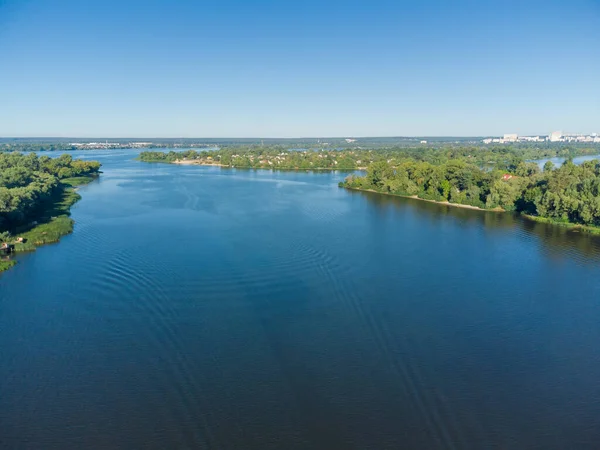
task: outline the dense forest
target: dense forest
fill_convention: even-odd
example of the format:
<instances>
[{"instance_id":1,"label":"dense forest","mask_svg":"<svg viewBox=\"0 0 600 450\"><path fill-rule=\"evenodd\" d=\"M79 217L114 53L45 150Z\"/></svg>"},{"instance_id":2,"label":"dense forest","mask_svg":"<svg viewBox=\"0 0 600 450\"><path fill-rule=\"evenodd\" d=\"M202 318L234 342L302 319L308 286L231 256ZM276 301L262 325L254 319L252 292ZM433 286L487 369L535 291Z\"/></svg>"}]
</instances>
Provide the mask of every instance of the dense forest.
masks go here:
<instances>
[{"instance_id":1,"label":"dense forest","mask_svg":"<svg viewBox=\"0 0 600 450\"><path fill-rule=\"evenodd\" d=\"M364 176L351 175L339 185L353 189L368 190L404 196L416 196L423 199L469 205L485 209L501 209L507 211L515 211L556 222L600 227L600 161L592 160L576 166L570 159L557 169L549 161L541 172L536 164L515 160L513 164L491 170L485 170L464 160L454 160L435 165L427 162L407 161L396 165L382 161L371 164Z\"/></svg>"},{"instance_id":2,"label":"dense forest","mask_svg":"<svg viewBox=\"0 0 600 450\"><path fill-rule=\"evenodd\" d=\"M6 141L4 142L0 141L0 152L6 152L10 153L17 152L50 151L72 151L77 150L77 147L69 143L55 141L57 142L39 141Z\"/></svg>"},{"instance_id":3,"label":"dense forest","mask_svg":"<svg viewBox=\"0 0 600 450\"><path fill-rule=\"evenodd\" d=\"M54 202L59 201L64 190L78 177L86 177L98 175L101 163L94 161L73 160L70 155L64 154L57 158L52 158L45 156L38 157L34 152L29 154L15 153L1 153L0 158L0 232L10 232L39 218L52 206Z\"/></svg>"},{"instance_id":4,"label":"dense forest","mask_svg":"<svg viewBox=\"0 0 600 450\"><path fill-rule=\"evenodd\" d=\"M171 151L166 153L148 151L140 153L139 160L147 162L195 162L199 164L217 164L227 167L248 168L299 169L323 169L354 170L361 166L363 162L360 158L363 152L347 151L294 151L284 147L275 146L271 147L241 147L199 152L194 150L179 152ZM368 156L366 151L364 157Z\"/></svg>"},{"instance_id":5,"label":"dense forest","mask_svg":"<svg viewBox=\"0 0 600 450\"><path fill-rule=\"evenodd\" d=\"M596 154L600 151L597 147L569 147L557 146L550 148L539 148L531 146L512 146L505 145L496 147L446 146L440 148L428 147L396 147L375 149L315 150L294 150L281 146L224 147L218 150L198 151L194 150L161 152L155 151L145 151L140 154L139 159L146 162L188 162L200 164L217 164L225 167L250 168L288 169L307 170L312 169L353 170L366 167L370 164L383 161L395 166L407 161L418 162L425 162L435 165L445 164L451 161L458 160L483 168L495 168L501 170L507 170L521 162L529 160L554 157L563 157L570 158L581 155Z\"/></svg>"}]
</instances>

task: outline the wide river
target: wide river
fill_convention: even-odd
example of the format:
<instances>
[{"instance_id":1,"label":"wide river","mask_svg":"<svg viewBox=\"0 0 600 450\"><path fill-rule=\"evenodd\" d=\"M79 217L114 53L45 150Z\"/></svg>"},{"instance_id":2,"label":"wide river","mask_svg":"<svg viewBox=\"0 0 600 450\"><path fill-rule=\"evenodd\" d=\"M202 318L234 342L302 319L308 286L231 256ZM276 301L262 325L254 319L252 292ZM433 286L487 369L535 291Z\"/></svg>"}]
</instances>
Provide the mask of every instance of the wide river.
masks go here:
<instances>
[{"instance_id":1,"label":"wide river","mask_svg":"<svg viewBox=\"0 0 600 450\"><path fill-rule=\"evenodd\" d=\"M597 449L600 441L600 239L555 227L527 222L509 214L487 213L340 189L341 173L270 172L140 163L132 151L98 151L77 154L104 163L102 178L81 189L82 199L72 210L76 230L59 243L20 257L18 266L0 276L0 449L83 449Z\"/></svg>"}]
</instances>

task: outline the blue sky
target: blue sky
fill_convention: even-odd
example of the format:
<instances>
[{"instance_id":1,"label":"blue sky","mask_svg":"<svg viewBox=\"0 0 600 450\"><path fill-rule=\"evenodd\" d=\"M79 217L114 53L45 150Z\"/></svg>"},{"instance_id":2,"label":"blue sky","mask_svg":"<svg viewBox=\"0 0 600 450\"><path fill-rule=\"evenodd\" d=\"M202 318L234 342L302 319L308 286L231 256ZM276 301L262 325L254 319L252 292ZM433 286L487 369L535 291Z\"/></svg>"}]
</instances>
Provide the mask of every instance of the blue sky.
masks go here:
<instances>
[{"instance_id":1,"label":"blue sky","mask_svg":"<svg viewBox=\"0 0 600 450\"><path fill-rule=\"evenodd\" d=\"M600 132L600 0L539 1L529 0L316 1L216 0L209 1L47 0L0 0L0 136L124 137L251 137L464 135L535 134L553 131Z\"/></svg>"}]
</instances>

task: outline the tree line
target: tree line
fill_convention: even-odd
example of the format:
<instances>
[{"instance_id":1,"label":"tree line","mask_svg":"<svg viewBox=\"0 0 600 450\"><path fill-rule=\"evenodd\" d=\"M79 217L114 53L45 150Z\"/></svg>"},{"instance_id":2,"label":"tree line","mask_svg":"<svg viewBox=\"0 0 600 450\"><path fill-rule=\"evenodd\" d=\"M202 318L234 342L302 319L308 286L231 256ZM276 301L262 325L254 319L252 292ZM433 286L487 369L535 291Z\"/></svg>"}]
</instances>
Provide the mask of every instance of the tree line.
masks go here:
<instances>
[{"instance_id":1,"label":"tree line","mask_svg":"<svg viewBox=\"0 0 600 450\"><path fill-rule=\"evenodd\" d=\"M269 147L245 147L225 148L217 150L201 151L192 150L177 152L173 151L165 152L144 151L139 156L140 160L146 162L162 162L171 163L179 161L193 161L199 164L217 164L225 167L240 168L299 170L321 169L338 170L353 170L359 168L362 162L357 153L352 151L316 151L300 150L277 146Z\"/></svg>"},{"instance_id":2,"label":"tree line","mask_svg":"<svg viewBox=\"0 0 600 450\"><path fill-rule=\"evenodd\" d=\"M11 231L36 219L59 198L66 186L60 181L71 177L94 176L98 174L101 164L96 161L73 160L69 154L64 154L57 158L51 158L47 156L38 157L35 153L26 154L18 153L0 153L0 232Z\"/></svg>"},{"instance_id":3,"label":"tree line","mask_svg":"<svg viewBox=\"0 0 600 450\"><path fill-rule=\"evenodd\" d=\"M507 170L520 162L529 160L556 157L570 158L582 155L599 153L599 149L594 147L580 147L556 146L549 148L503 145L490 147L456 146L428 147L396 147L373 149L295 149L283 146L248 146L226 147L216 150L199 151L195 150L162 152L158 151L144 151L139 156L139 160L147 162L163 162L170 163L182 161L193 161L199 164L218 164L226 167L249 168L294 169L308 170L314 169L349 170L364 168L373 163L384 161L394 165L412 161L429 163L433 165L445 164L455 160L460 160L485 169Z\"/></svg>"},{"instance_id":4,"label":"tree line","mask_svg":"<svg viewBox=\"0 0 600 450\"><path fill-rule=\"evenodd\" d=\"M348 188L407 196L416 196L423 199L475 206L484 209L497 209L520 212L552 221L600 227L600 161L592 160L576 166L570 158L560 167L556 169L550 161L540 170L537 164L516 160L504 167L489 170L460 159L435 165L428 162L416 161L407 161L394 165L384 160L370 165L364 176L352 175L339 185Z\"/></svg>"}]
</instances>

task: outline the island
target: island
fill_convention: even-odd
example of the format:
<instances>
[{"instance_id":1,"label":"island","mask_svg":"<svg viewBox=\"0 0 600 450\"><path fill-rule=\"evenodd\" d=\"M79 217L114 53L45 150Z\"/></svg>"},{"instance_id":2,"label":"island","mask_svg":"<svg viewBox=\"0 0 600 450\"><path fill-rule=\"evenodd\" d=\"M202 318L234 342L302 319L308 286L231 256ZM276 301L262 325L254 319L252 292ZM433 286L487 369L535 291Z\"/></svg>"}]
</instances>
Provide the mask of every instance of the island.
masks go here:
<instances>
[{"instance_id":1,"label":"island","mask_svg":"<svg viewBox=\"0 0 600 450\"><path fill-rule=\"evenodd\" d=\"M76 192L76 186L88 183L99 176L101 164L96 161L74 160L68 153L56 158L44 156L39 157L34 153L26 154L16 153L0 153L0 272L8 269L16 264L14 257L15 253L35 250L40 245L56 242L63 236L72 232L74 222L69 216L70 207L82 197Z\"/></svg>"}]
</instances>

